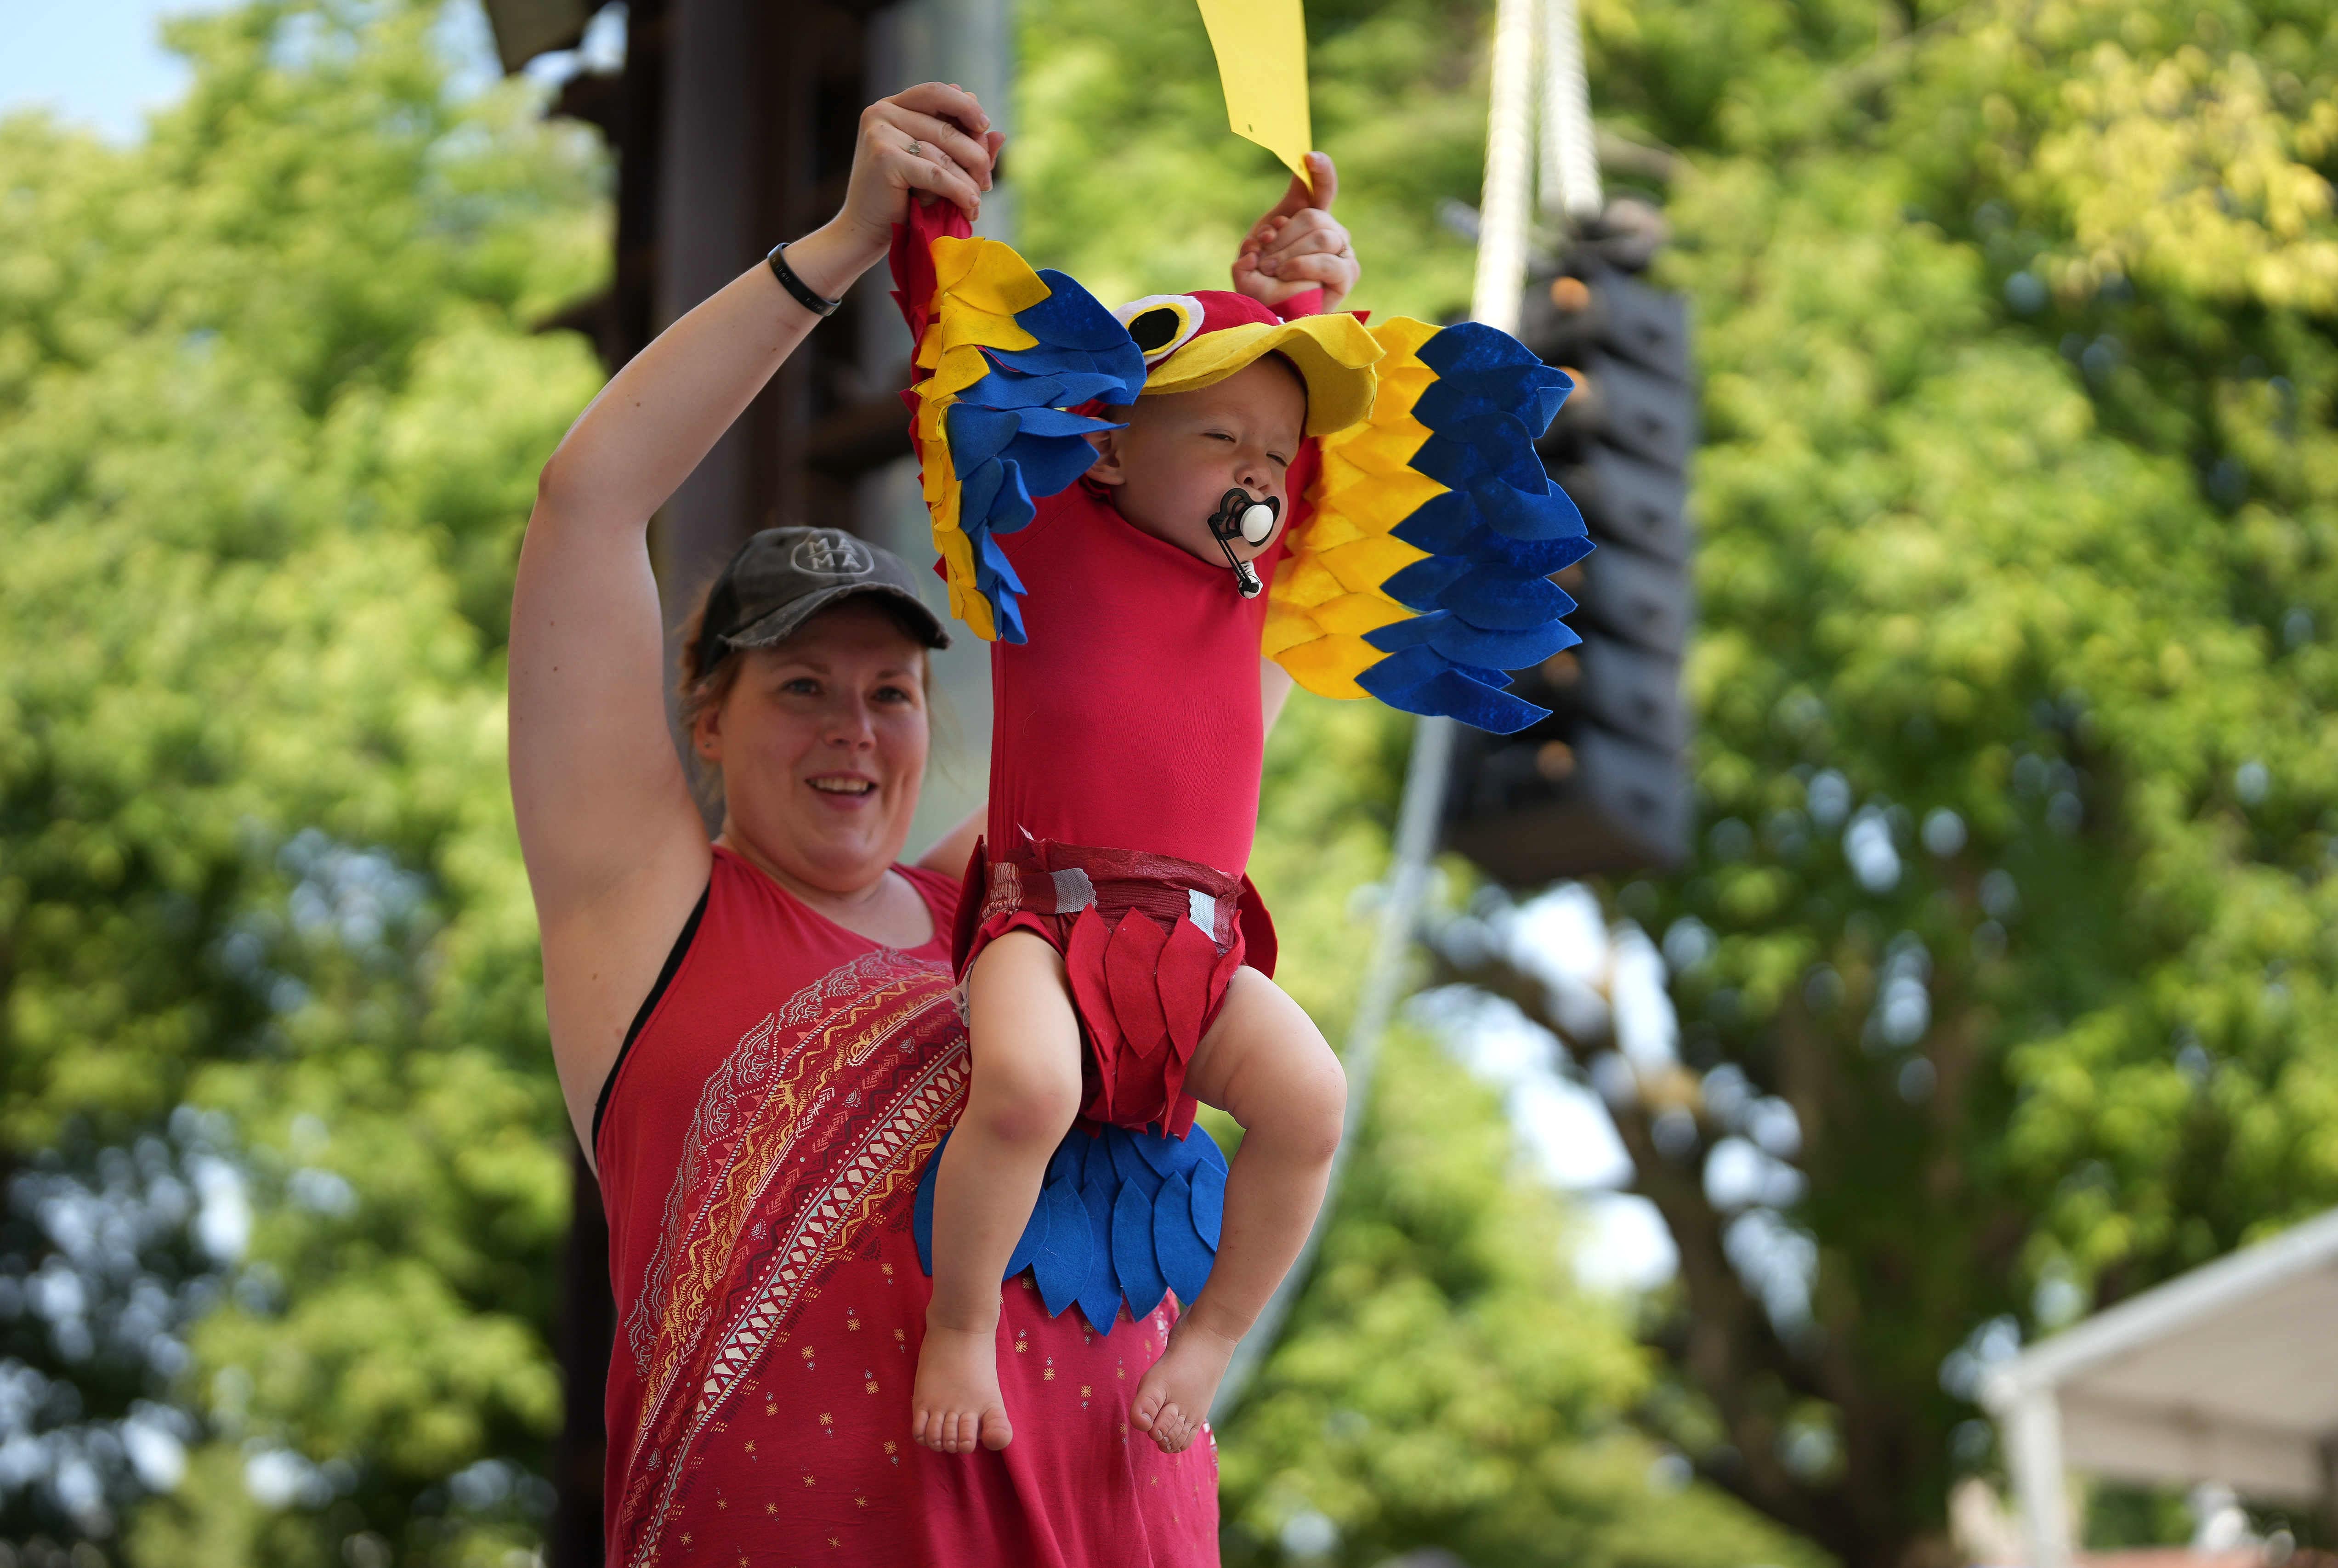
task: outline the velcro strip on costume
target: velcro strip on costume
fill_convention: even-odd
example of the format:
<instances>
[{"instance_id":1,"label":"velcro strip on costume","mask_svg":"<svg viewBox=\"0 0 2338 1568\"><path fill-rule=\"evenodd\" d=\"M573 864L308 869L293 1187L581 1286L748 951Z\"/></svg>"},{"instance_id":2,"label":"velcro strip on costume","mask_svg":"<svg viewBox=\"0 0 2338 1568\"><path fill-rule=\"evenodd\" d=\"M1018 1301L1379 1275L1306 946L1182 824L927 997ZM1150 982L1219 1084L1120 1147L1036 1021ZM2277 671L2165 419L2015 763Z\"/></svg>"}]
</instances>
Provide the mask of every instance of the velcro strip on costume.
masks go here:
<instances>
[{"instance_id":1,"label":"velcro strip on costume","mask_svg":"<svg viewBox=\"0 0 2338 1568\"><path fill-rule=\"evenodd\" d=\"M1144 379L1144 358L1118 321L1080 286L1056 271L1035 271L1008 245L971 238L962 214L944 202L924 209L911 202L911 222L894 230L891 258L899 301L917 343L912 387L905 392L934 541L946 567L952 614L986 640L1026 640L1017 600L1023 587L995 538L1030 523L1036 497L1056 494L1076 480L1095 459L1086 434L1116 427L1069 410L1088 403L1133 404Z\"/></svg>"},{"instance_id":2,"label":"velcro strip on costume","mask_svg":"<svg viewBox=\"0 0 2338 1568\"><path fill-rule=\"evenodd\" d=\"M1507 334L1473 321L1440 329L1399 317L1371 330L1383 348L1379 392L1367 419L1321 439L1322 467L1310 493L1313 514L1289 538L1290 556L1272 583L1263 649L1308 690L1340 698L1370 695L1410 713L1447 715L1495 733L1514 734L1548 712L1508 694L1508 670L1529 667L1580 640L1560 618L1577 606L1549 577L1592 549L1579 509L1547 473L1532 444L1548 427L1573 382Z\"/></svg>"},{"instance_id":3,"label":"velcro strip on costume","mask_svg":"<svg viewBox=\"0 0 2338 1568\"><path fill-rule=\"evenodd\" d=\"M1051 1317L1076 1303L1097 1332L1109 1335L1123 1306L1139 1321L1157 1307L1169 1289L1189 1307L1205 1286L1220 1243L1227 1161L1207 1130L1196 1126L1180 1139L1107 1126L1093 1132L1075 1126L1050 1159L1035 1209L1001 1277L1009 1279L1028 1267ZM913 1229L922 1267L931 1276L934 1194L940 1151L938 1145L923 1173L913 1209Z\"/></svg>"}]
</instances>

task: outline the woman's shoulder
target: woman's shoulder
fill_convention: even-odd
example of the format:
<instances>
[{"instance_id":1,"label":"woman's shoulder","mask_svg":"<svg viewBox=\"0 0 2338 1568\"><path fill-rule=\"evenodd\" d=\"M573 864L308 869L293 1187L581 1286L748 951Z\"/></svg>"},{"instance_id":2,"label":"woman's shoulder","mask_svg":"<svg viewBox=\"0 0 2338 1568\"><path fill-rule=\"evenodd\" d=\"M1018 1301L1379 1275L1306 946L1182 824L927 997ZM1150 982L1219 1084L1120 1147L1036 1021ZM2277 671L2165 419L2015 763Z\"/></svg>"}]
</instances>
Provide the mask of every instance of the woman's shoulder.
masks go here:
<instances>
[{"instance_id":1,"label":"woman's shoulder","mask_svg":"<svg viewBox=\"0 0 2338 1568\"><path fill-rule=\"evenodd\" d=\"M933 916L938 932L946 936L954 922L962 894L962 875L916 865L897 863L893 869L907 880L927 904Z\"/></svg>"}]
</instances>

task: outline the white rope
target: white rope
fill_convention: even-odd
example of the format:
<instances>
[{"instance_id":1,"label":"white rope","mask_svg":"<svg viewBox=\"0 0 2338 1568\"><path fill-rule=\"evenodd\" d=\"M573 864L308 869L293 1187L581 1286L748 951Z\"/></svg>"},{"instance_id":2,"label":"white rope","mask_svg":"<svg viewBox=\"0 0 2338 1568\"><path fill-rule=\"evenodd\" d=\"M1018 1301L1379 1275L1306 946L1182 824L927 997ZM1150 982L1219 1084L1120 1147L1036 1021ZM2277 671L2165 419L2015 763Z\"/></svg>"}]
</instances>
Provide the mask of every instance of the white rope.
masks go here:
<instances>
[{"instance_id":1,"label":"white rope","mask_svg":"<svg viewBox=\"0 0 2338 1568\"><path fill-rule=\"evenodd\" d=\"M1240 1402L1279 1334L1307 1277L1331 1215L1370 1096L1383 1035L1410 975L1406 961L1419 922L1439 837L1454 742L1454 720L1425 716L1416 721L1405 788L1371 957L1341 1060L1349 1086L1342 1137L1332 1160L1324 1200L1302 1251L1236 1349L1210 1413L1213 1423L1221 1423ZM1500 0L1496 23L1484 192L1471 318L1512 332L1517 327L1526 269L1534 0Z\"/></svg>"},{"instance_id":2,"label":"white rope","mask_svg":"<svg viewBox=\"0 0 2338 1568\"><path fill-rule=\"evenodd\" d=\"M1605 203L1590 113L1577 0L1543 0L1543 66L1540 162L1541 207L1546 213L1583 223L1602 212Z\"/></svg>"},{"instance_id":3,"label":"white rope","mask_svg":"<svg viewBox=\"0 0 2338 1568\"><path fill-rule=\"evenodd\" d=\"M1529 211L1535 0L1498 0L1491 64L1488 126L1478 251L1471 301L1471 318L1506 331L1516 331L1525 271Z\"/></svg>"}]
</instances>

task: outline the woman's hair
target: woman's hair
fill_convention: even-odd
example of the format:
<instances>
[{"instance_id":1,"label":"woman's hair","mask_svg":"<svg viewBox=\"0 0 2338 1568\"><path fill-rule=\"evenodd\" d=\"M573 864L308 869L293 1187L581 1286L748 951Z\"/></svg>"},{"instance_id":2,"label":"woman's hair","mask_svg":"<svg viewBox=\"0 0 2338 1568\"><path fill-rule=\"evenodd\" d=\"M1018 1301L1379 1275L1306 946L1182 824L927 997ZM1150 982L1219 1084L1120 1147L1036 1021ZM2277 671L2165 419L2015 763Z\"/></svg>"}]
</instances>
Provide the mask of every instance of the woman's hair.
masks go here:
<instances>
[{"instance_id":1,"label":"woman's hair","mask_svg":"<svg viewBox=\"0 0 2338 1568\"><path fill-rule=\"evenodd\" d=\"M725 644L718 656L702 668L703 626L713 586L712 580L700 593L682 628L680 663L676 692L679 724L685 737L691 736L701 715L722 706L743 667L745 650ZM923 628L889 595L855 594L814 614L790 636L799 636L840 605L874 601L920 649L920 686L931 710L933 667ZM709 807L719 807L723 797L721 771L702 762L694 744L685 743L683 749L693 793Z\"/></svg>"}]
</instances>

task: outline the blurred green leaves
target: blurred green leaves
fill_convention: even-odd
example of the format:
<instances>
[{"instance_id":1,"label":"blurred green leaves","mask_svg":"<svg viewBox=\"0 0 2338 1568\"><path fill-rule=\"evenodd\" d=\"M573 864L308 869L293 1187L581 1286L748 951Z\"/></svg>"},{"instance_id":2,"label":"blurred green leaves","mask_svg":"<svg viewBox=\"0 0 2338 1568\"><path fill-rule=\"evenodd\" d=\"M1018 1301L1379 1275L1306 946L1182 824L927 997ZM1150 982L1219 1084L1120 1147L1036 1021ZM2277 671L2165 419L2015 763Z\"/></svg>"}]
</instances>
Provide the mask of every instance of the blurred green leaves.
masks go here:
<instances>
[{"instance_id":1,"label":"blurred green leaves","mask_svg":"<svg viewBox=\"0 0 2338 1568\"><path fill-rule=\"evenodd\" d=\"M227 1111L257 1218L234 1292L195 1329L196 1372L148 1384L191 1402L217 1435L177 1494L139 1519L135 1549L145 1562L313 1563L367 1529L437 1562L533 1528L450 1513L445 1478L497 1455L536 1466L559 1402L545 1341L566 1203L565 1125L545 1060L533 927L504 793L500 655L511 567L539 462L599 380L583 341L529 330L606 266L600 153L582 131L542 123L524 85L451 98L428 5L323 3L256 5L172 24L196 84L135 148L115 149L26 115L0 130L0 1148L18 1169L67 1136L123 1143L188 1101ZM246 1457L284 1449L330 1483L280 1515L246 1494ZM15 1324L10 1352L57 1365L49 1322ZM35 1488L5 1504L14 1529L61 1524Z\"/></svg>"}]
</instances>

